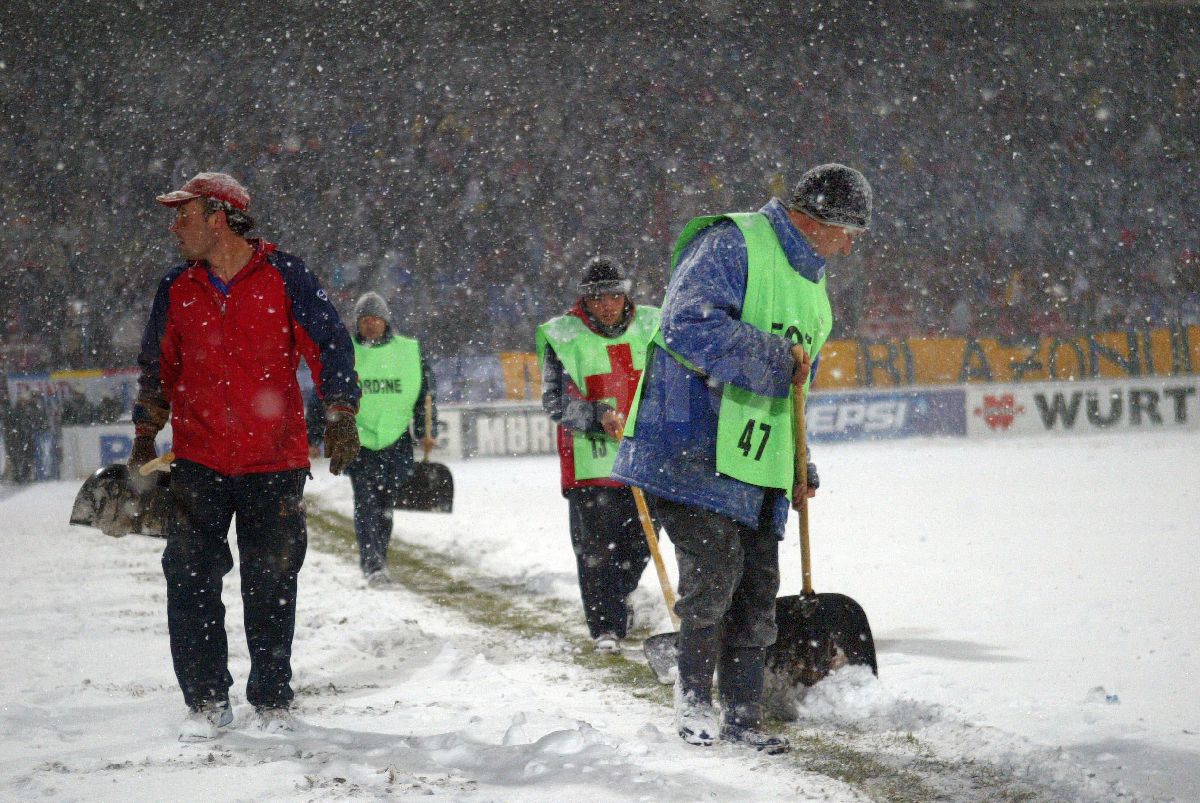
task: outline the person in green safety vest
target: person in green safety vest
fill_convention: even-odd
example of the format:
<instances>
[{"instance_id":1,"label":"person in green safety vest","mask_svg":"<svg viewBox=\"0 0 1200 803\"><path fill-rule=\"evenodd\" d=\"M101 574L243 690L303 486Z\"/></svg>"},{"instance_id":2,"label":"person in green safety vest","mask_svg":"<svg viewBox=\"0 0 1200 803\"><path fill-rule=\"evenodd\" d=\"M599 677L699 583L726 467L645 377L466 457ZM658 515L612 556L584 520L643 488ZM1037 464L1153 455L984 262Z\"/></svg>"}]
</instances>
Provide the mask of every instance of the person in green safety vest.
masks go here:
<instances>
[{"instance_id":1,"label":"person in green safety vest","mask_svg":"<svg viewBox=\"0 0 1200 803\"><path fill-rule=\"evenodd\" d=\"M597 256L586 265L579 286L580 298L566 314L551 319L537 328L536 345L542 373L543 407L557 424L562 492L568 503L570 533L575 554L586 623L597 652L619 653L621 640L626 637L630 613L627 597L635 590L650 557L630 488L609 478L618 442L640 377L647 346L660 318L658 308L635 305L629 297L631 283L611 260Z\"/></svg>"},{"instance_id":2,"label":"person in green safety vest","mask_svg":"<svg viewBox=\"0 0 1200 803\"><path fill-rule=\"evenodd\" d=\"M795 488L791 405L814 373L818 355L833 326L826 286L826 259L849 255L856 237L869 226L872 203L871 187L860 172L840 164L826 164L804 173L787 203L774 198L757 212L700 217L687 224L674 249L673 271L663 304L662 323L647 358L642 388L631 412L611 477L644 490L675 548L679 569L676 729L691 744L710 745L719 738L773 754L789 750L786 739L762 731L765 651L776 638L775 601L779 586L778 541L783 535L791 498L816 491L816 472L810 463L808 488ZM718 678L722 717L713 705L714 670Z\"/></svg>"},{"instance_id":3,"label":"person in green safety vest","mask_svg":"<svg viewBox=\"0 0 1200 803\"><path fill-rule=\"evenodd\" d=\"M435 377L421 353L418 340L393 333L391 313L384 299L375 292L366 292L357 300L354 311L356 330L353 339L356 369L362 393L357 421L361 450L345 470L352 482L354 501L354 526L360 554L360 566L370 587L387 586L392 582L387 572L387 555L393 527L393 510L397 495L413 474L414 434L426 451L434 449L437 429ZM432 406L430 430L426 429L425 400L428 395Z\"/></svg>"}]
</instances>

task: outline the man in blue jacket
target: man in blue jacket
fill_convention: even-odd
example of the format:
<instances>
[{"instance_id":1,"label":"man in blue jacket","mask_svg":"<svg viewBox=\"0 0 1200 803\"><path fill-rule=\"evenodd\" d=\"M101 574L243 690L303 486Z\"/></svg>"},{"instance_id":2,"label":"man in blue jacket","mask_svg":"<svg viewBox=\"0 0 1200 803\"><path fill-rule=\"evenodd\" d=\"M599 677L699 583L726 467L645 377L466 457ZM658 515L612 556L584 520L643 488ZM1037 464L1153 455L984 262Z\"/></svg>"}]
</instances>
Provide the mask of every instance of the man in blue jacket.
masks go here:
<instances>
[{"instance_id":1,"label":"man in blue jacket","mask_svg":"<svg viewBox=\"0 0 1200 803\"><path fill-rule=\"evenodd\" d=\"M826 164L804 173L787 203L774 198L757 212L698 218L687 224L675 247L673 272L664 301L661 329L650 349L641 395L618 453L611 478L645 490L675 547L679 568L679 634L676 724L680 736L691 744L711 745L717 737L772 754L789 750L787 740L761 731L765 650L775 641L775 598L779 587L778 540L782 538L791 497L816 491L816 471L810 463L808 489L795 488L791 405L807 385L819 351L832 329L832 316L825 288L826 258L849 255L855 238L870 225L871 188L860 172L839 164ZM718 670L723 719L718 723L712 700L713 670Z\"/></svg>"}]
</instances>

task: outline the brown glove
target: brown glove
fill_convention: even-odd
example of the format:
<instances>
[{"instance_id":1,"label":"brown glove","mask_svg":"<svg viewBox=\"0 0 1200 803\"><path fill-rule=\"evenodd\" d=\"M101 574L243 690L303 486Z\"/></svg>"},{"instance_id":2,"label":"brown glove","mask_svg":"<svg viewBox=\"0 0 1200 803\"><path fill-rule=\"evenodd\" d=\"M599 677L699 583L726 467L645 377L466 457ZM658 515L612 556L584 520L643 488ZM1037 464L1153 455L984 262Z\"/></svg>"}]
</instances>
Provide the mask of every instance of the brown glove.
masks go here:
<instances>
[{"instance_id":1,"label":"brown glove","mask_svg":"<svg viewBox=\"0 0 1200 803\"><path fill-rule=\"evenodd\" d=\"M130 456L127 464L136 477L136 470L157 457L155 438L158 433L167 423L170 413L169 405L159 396L143 392L139 394L134 407L135 436Z\"/></svg>"},{"instance_id":2,"label":"brown glove","mask_svg":"<svg viewBox=\"0 0 1200 803\"><path fill-rule=\"evenodd\" d=\"M326 425L324 433L324 439L326 456L330 458L330 472L339 476L359 452L360 444L355 414L352 410L344 407L330 407L326 413Z\"/></svg>"}]
</instances>

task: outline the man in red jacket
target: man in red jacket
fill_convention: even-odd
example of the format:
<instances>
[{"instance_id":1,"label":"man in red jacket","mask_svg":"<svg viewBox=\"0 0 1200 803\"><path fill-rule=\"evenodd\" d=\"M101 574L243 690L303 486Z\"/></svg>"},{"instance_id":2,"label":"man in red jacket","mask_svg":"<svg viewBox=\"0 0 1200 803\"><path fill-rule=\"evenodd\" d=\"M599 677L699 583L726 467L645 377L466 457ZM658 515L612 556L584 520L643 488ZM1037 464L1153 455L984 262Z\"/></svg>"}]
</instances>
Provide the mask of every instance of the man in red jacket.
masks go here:
<instances>
[{"instance_id":1,"label":"man in red jacket","mask_svg":"<svg viewBox=\"0 0 1200 803\"><path fill-rule=\"evenodd\" d=\"M543 407L557 425L562 492L568 503L570 533L575 554L586 623L597 652L619 654L630 623L628 596L635 590L650 558L631 488L609 478L616 450L643 367L648 344L658 326L660 311L655 307L634 304L629 297L631 282L610 259L596 256L586 265L580 282L578 300L566 314L554 318L537 328L536 344L542 372Z\"/></svg>"},{"instance_id":2,"label":"man in red jacket","mask_svg":"<svg viewBox=\"0 0 1200 803\"><path fill-rule=\"evenodd\" d=\"M246 632L251 664L246 700L255 707L259 726L268 733L293 730L290 656L294 630L297 583L307 544L303 489L309 466L303 398L295 374L303 356L328 413L325 441L333 473L339 473L359 450L355 417L359 396L350 337L317 279L301 261L265 241L245 237L255 223L248 213L250 195L235 179L224 173L200 173L178 190L156 198L176 211L171 231L186 262L169 270L160 283L142 339L138 398L133 413L136 435L129 465L134 470L155 457L154 435L171 419L174 457L170 481L175 514L167 524L167 544L161 561L167 581L168 622L173 663L189 712L180 730L180 741L210 740L233 720L221 580L233 567L227 532L235 516Z\"/></svg>"}]
</instances>

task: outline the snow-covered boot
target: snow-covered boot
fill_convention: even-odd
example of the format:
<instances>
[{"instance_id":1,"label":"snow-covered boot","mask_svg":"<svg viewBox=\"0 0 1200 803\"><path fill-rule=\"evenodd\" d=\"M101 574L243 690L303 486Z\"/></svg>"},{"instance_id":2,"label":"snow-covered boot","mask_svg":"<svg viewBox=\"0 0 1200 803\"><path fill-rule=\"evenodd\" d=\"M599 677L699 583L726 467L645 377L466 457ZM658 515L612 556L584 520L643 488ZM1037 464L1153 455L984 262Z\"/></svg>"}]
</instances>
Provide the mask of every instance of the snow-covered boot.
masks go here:
<instances>
[{"instance_id":1,"label":"snow-covered boot","mask_svg":"<svg viewBox=\"0 0 1200 803\"><path fill-rule=\"evenodd\" d=\"M716 741L719 731L719 723L717 711L709 699L705 699L697 691L684 691L681 680L677 678L674 689L675 726L680 737L687 743L700 746L710 746Z\"/></svg>"},{"instance_id":2,"label":"snow-covered boot","mask_svg":"<svg viewBox=\"0 0 1200 803\"><path fill-rule=\"evenodd\" d=\"M298 723L287 707L265 707L256 709L257 721L257 727L262 732L275 735L286 735L294 733Z\"/></svg>"},{"instance_id":3,"label":"snow-covered boot","mask_svg":"<svg viewBox=\"0 0 1200 803\"><path fill-rule=\"evenodd\" d=\"M191 709L181 725L179 733L179 741L186 742L198 742L209 741L219 736L219 730L233 724L233 712L228 700L206 702L195 708Z\"/></svg>"},{"instance_id":4,"label":"snow-covered boot","mask_svg":"<svg viewBox=\"0 0 1200 803\"><path fill-rule=\"evenodd\" d=\"M709 746L718 738L719 724L716 710L712 704L712 683L719 650L719 632L716 626L700 628L691 627L687 622L682 622L678 638L677 661L678 671L675 687L675 713L677 731L684 740L691 744Z\"/></svg>"}]
</instances>

